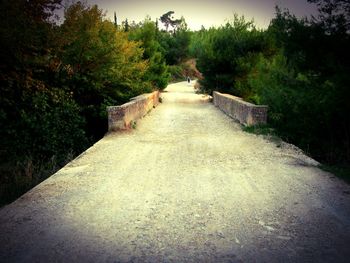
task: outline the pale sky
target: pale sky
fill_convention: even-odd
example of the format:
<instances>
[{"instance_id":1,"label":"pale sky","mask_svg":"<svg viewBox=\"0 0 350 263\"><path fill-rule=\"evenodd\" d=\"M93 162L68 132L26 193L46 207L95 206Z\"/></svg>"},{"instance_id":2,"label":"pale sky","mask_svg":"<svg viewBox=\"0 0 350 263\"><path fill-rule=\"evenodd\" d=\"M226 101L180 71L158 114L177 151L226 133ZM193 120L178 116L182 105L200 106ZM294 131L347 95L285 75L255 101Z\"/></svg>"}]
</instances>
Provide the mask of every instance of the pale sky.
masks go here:
<instances>
[{"instance_id":1,"label":"pale sky","mask_svg":"<svg viewBox=\"0 0 350 263\"><path fill-rule=\"evenodd\" d=\"M274 14L275 10L274 8L276 4L283 8L288 8L294 14L299 17L308 16L312 14L316 14L316 5L307 3L307 0L229 0L203 0L199 1L189 0L175 0L173 1L159 0L86 0L90 4L96 4L105 11L107 18L113 21L114 11L116 11L118 20L118 24L127 18L129 22L134 21L138 22L143 20L148 14L154 20L169 11L175 11L174 18L184 17L189 27L194 30L200 29L202 25L208 28L211 26L218 26L224 24L226 20L232 18L234 13L245 16L246 20L254 19L256 25L260 28L266 28Z\"/></svg>"}]
</instances>

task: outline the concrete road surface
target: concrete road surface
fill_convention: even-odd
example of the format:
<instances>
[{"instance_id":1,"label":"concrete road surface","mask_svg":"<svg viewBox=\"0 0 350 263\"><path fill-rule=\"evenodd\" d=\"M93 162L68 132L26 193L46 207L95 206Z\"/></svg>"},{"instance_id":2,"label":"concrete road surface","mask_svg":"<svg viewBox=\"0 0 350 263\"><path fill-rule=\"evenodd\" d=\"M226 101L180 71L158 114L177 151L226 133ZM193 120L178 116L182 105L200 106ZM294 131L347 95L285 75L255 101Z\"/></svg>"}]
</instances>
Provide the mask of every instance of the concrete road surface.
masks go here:
<instances>
[{"instance_id":1,"label":"concrete road surface","mask_svg":"<svg viewBox=\"0 0 350 263\"><path fill-rule=\"evenodd\" d=\"M137 123L136 129L128 132L109 134L64 168L14 202L0 210L0 262L212 262L350 262L350 186L331 175L316 168L317 162L303 155L300 150L286 143L276 144L262 137L243 132L240 126L212 105L205 96L194 94L193 87L184 82L169 86L163 95L163 103Z\"/></svg>"}]
</instances>

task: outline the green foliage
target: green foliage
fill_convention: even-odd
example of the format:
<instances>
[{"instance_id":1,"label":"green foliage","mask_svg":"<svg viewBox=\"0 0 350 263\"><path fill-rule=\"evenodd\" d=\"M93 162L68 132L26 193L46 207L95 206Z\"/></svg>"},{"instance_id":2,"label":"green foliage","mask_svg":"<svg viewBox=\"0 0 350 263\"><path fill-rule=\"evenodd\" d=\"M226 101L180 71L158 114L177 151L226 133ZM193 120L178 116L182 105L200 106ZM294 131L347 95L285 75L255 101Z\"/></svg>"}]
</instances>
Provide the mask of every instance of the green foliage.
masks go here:
<instances>
[{"instance_id":1,"label":"green foliage","mask_svg":"<svg viewBox=\"0 0 350 263\"><path fill-rule=\"evenodd\" d=\"M186 76L183 72L183 68L181 66L177 65L172 65L168 67L168 70L171 76L171 80L172 82L179 81L183 81L186 77Z\"/></svg>"},{"instance_id":2,"label":"green foliage","mask_svg":"<svg viewBox=\"0 0 350 263\"><path fill-rule=\"evenodd\" d=\"M73 157L72 153L67 153L65 161L58 163L54 156L48 160L47 159L41 160L39 159L33 160L33 158L29 156L22 160L15 160L15 162L7 163L1 163L0 168L1 179L0 188L0 206L12 201L22 194L54 173L63 165L70 161Z\"/></svg>"},{"instance_id":3,"label":"green foliage","mask_svg":"<svg viewBox=\"0 0 350 263\"><path fill-rule=\"evenodd\" d=\"M1 155L3 161L10 161L14 156L17 160L31 156L37 159L43 159L55 155L58 161L65 158L67 152L80 153L87 145L87 141L84 130L84 120L80 115L80 109L73 99L63 91L55 88L51 88L47 89L41 82L33 82L31 86L24 89L20 89L20 83L16 83L11 90L2 90L1 108L0 121L1 128L0 135L5 139L1 141L1 149L10 150L12 152L3 152Z\"/></svg>"},{"instance_id":4,"label":"green foliage","mask_svg":"<svg viewBox=\"0 0 350 263\"><path fill-rule=\"evenodd\" d=\"M164 31L158 31L157 35L157 39L160 45L160 50L164 56L167 64L170 65L176 65L187 59L189 56L189 48L191 37L191 33L188 29L185 19L182 16L181 19L173 20L176 21L172 24L173 30L172 32L168 32L168 30Z\"/></svg>"},{"instance_id":5,"label":"green foliage","mask_svg":"<svg viewBox=\"0 0 350 263\"><path fill-rule=\"evenodd\" d=\"M238 81L242 82L245 77L256 59L257 54L268 51L267 44L267 39L261 31L257 30L252 22L246 22L244 17L239 17L235 15L232 21L216 29L212 28L208 30L201 31L192 38L191 52L197 56L198 60L198 69L204 76L204 80L201 81L202 89L206 92L211 93L213 89L223 92L231 93L240 96L249 96L244 92L248 90L235 85Z\"/></svg>"},{"instance_id":6,"label":"green foliage","mask_svg":"<svg viewBox=\"0 0 350 263\"><path fill-rule=\"evenodd\" d=\"M184 20L183 18L179 19L175 19L171 16L174 14L174 11L168 11L168 12L164 14L160 17L160 21L163 23L166 28L166 31L168 31L170 25L173 28L174 32L176 31L178 27L180 27L182 23Z\"/></svg>"},{"instance_id":7,"label":"green foliage","mask_svg":"<svg viewBox=\"0 0 350 263\"><path fill-rule=\"evenodd\" d=\"M243 127L243 130L249 133L251 133L261 135L272 136L276 135L275 132L275 130L268 125L266 124L258 124L260 125L255 125L247 126Z\"/></svg>"},{"instance_id":8,"label":"green foliage","mask_svg":"<svg viewBox=\"0 0 350 263\"><path fill-rule=\"evenodd\" d=\"M49 20L54 9L61 2L52 0L30 1L15 0L13 1L0 1L0 8L2 15L2 26L0 30L0 58L1 62L0 71L0 135L2 139L0 143L0 198L2 203L9 201L21 194L53 172L70 158L87 147L88 141L84 130L85 126L85 120L80 114L80 109L70 93L58 88L55 80L57 60L52 52L57 46L56 40L57 26Z\"/></svg>"},{"instance_id":9,"label":"green foliage","mask_svg":"<svg viewBox=\"0 0 350 263\"><path fill-rule=\"evenodd\" d=\"M294 142L298 140L299 144L305 149L314 138L314 134L315 130L319 124L317 121L321 121L323 116L314 116L315 108L316 104L312 103L316 92L313 81L307 76L299 73L288 64L285 58L282 54L278 54L273 59L269 60L261 58L257 66L254 74L249 75L249 84L254 88L258 98L256 102L269 105L269 120L273 126L277 128L280 134L284 137Z\"/></svg>"},{"instance_id":10,"label":"green foliage","mask_svg":"<svg viewBox=\"0 0 350 263\"><path fill-rule=\"evenodd\" d=\"M257 125L246 126L242 129L246 132L250 133L264 136L265 138L274 143L277 147L281 147L282 140L281 139L276 132L276 130L269 125L267 124L259 124Z\"/></svg>"},{"instance_id":11,"label":"green foliage","mask_svg":"<svg viewBox=\"0 0 350 263\"><path fill-rule=\"evenodd\" d=\"M333 174L347 182L350 183L350 166L348 165L320 165L320 168L325 171ZM348 194L350 194L350 192L345 192Z\"/></svg>"},{"instance_id":12,"label":"green foliage","mask_svg":"<svg viewBox=\"0 0 350 263\"><path fill-rule=\"evenodd\" d=\"M45 178L106 133L107 123L106 106L121 104L142 93L165 88L171 75L174 81L188 76L199 78L203 91L209 93L214 89L240 96L254 103L269 105L269 127L247 127L250 132L266 134L275 133L284 139L298 145L318 159L333 163L350 163L350 120L347 115L350 110L349 98L350 68L349 3L339 0L308 0L318 4L321 14L316 20L298 19L287 10L276 9L276 14L267 31L257 30L252 22L236 15L233 20L218 28L202 29L197 32L189 31L184 18L174 20L172 11L160 17L167 30L159 31L158 24L147 18L141 23L124 21L120 28L104 18L104 12L95 5L89 6L79 1L69 6L65 11L65 19L61 25L54 24L53 13L61 5L61 0L1 1L2 25L0 29L0 137L0 200L8 200L14 198ZM203 77L196 68L196 60Z\"/></svg>"},{"instance_id":13,"label":"green foliage","mask_svg":"<svg viewBox=\"0 0 350 263\"><path fill-rule=\"evenodd\" d=\"M3 15L0 31L0 85L1 89L0 104L0 135L2 139L0 143L0 192L1 200L9 201L22 193L51 174L62 165L78 154L106 132L107 124L106 106L121 104L142 93L152 91L154 84L164 88L167 82L166 66L160 52L152 49L152 42L147 43L147 29L142 39L135 41L129 40L129 34L119 29L113 23L104 19L103 11L96 6L88 6L79 1L69 6L65 11L65 21L60 25L55 24L52 16L55 9L62 2L58 0L0 1L0 10ZM137 28L140 26L133 23L129 27Z\"/></svg>"},{"instance_id":14,"label":"green foliage","mask_svg":"<svg viewBox=\"0 0 350 263\"><path fill-rule=\"evenodd\" d=\"M344 47L349 45L349 36L344 34L342 38L330 34L317 24L298 19L286 12L281 12L278 8L276 17L272 22L267 34L273 37L280 51L270 58L265 58L261 55L253 70L247 75L248 82L256 94L257 102L269 105L269 120L283 138L297 144L316 158L330 163L339 162L350 162L350 144L348 138L350 131L350 123L347 113L350 109L346 100L349 96L349 84L350 78L348 74L350 67L347 58L350 52Z\"/></svg>"},{"instance_id":15,"label":"green foliage","mask_svg":"<svg viewBox=\"0 0 350 263\"><path fill-rule=\"evenodd\" d=\"M30 155L34 158L49 158L54 154L59 160L66 155L65 151L80 152L86 145L87 141L83 130L85 121L79 115L80 111L70 94L56 88L49 79L53 74L51 55L50 50L55 47L53 42L56 28L52 23L47 20L59 1L22 1L18 0L8 4L2 0L1 5L1 10L7 9L4 16L4 22L0 32L2 46L0 54L3 63L0 69L1 94L0 99L0 121L2 141L0 154L3 162L13 159L17 160L25 158Z\"/></svg>"},{"instance_id":16,"label":"green foliage","mask_svg":"<svg viewBox=\"0 0 350 263\"><path fill-rule=\"evenodd\" d=\"M107 124L105 107L109 104L120 104L141 93L151 91L150 84L145 81L145 74L149 69L147 61L143 60L144 49L141 48L141 43L133 41L129 41L127 33L119 31L112 22L103 19L103 12L96 6L86 6L79 2L69 7L65 13L65 20L60 29L61 39L64 40L59 54L58 55L62 60L60 68L60 74L64 83L73 94L83 111L83 114L88 122L88 133L93 135L96 138L101 137L105 133Z\"/></svg>"},{"instance_id":17,"label":"green foliage","mask_svg":"<svg viewBox=\"0 0 350 263\"><path fill-rule=\"evenodd\" d=\"M144 49L143 58L149 62L149 66L147 71L144 77L145 80L151 83L152 88L164 89L166 87L169 80L169 75L166 63L163 55L160 50L160 45L157 39L157 35L158 31L155 23L150 20L151 19L146 19L141 26L130 31L129 36L130 39L136 41L140 41L142 46Z\"/></svg>"},{"instance_id":18,"label":"green foliage","mask_svg":"<svg viewBox=\"0 0 350 263\"><path fill-rule=\"evenodd\" d=\"M197 70L196 65L196 60L194 59L189 59L177 65L173 65L169 66L169 71L171 75L171 78L172 82L178 81L182 81L186 80L188 76L192 79L202 79L202 77L201 73Z\"/></svg>"},{"instance_id":19,"label":"green foliage","mask_svg":"<svg viewBox=\"0 0 350 263\"><path fill-rule=\"evenodd\" d=\"M275 17L266 31L257 31L251 22L245 22L243 18L235 17L233 21L219 28L203 29L193 34L189 52L198 58L198 67L205 77L200 83L203 91L210 92L214 89L240 96L249 101L259 104L267 104L269 108L268 121L278 135L284 139L297 145L317 159L329 163L350 163L350 120L347 115L350 109L348 101L350 94L350 53L348 48L350 44L349 31L344 30L344 21L348 15L349 9L340 7L346 5L345 1L313 1L318 3L324 13L316 20L298 19L287 10L283 11L277 7ZM261 133L266 130L254 127L253 132Z\"/></svg>"}]
</instances>

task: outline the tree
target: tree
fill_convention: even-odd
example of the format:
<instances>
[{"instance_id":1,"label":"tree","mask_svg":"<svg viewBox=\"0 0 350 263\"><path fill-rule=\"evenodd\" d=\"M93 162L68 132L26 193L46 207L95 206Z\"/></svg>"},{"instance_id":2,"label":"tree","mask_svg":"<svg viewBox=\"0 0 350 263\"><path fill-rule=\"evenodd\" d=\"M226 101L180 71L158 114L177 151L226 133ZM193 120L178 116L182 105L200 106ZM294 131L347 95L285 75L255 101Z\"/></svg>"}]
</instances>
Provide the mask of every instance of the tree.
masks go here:
<instances>
[{"instance_id":1,"label":"tree","mask_svg":"<svg viewBox=\"0 0 350 263\"><path fill-rule=\"evenodd\" d=\"M155 20L156 30L158 33L159 29L158 19Z\"/></svg>"},{"instance_id":2,"label":"tree","mask_svg":"<svg viewBox=\"0 0 350 263\"><path fill-rule=\"evenodd\" d=\"M123 24L124 32L128 32L129 30L129 25L127 17L124 22L123 20L122 26Z\"/></svg>"},{"instance_id":3,"label":"tree","mask_svg":"<svg viewBox=\"0 0 350 263\"><path fill-rule=\"evenodd\" d=\"M189 51L190 37L191 33L188 28L184 17L180 17L182 18L173 23L173 32L162 31L157 34L157 39L160 44L160 50L163 54L165 58L168 65L174 65L179 63L188 57Z\"/></svg>"},{"instance_id":4,"label":"tree","mask_svg":"<svg viewBox=\"0 0 350 263\"><path fill-rule=\"evenodd\" d=\"M269 57L260 56L248 76L248 82L257 95L258 101L269 105L269 121L284 139L290 141L305 150L318 160L329 163L349 163L350 157L350 143L348 139L350 132L350 123L347 113L350 109L347 99L350 95L350 79L348 74L350 70L348 45L350 45L349 33L344 31L343 23L339 24L334 23L330 28L323 19L310 21L306 19L298 19L287 10L283 11L277 8L276 16L271 22L267 34L273 41L276 52ZM328 4L334 1L322 1Z\"/></svg>"},{"instance_id":5,"label":"tree","mask_svg":"<svg viewBox=\"0 0 350 263\"><path fill-rule=\"evenodd\" d=\"M114 23L116 27L118 26L117 21L116 11L115 13L114 11Z\"/></svg>"},{"instance_id":6,"label":"tree","mask_svg":"<svg viewBox=\"0 0 350 263\"><path fill-rule=\"evenodd\" d=\"M320 14L318 18L322 25L326 28L329 33L344 33L349 32L350 28L350 0L308 0L308 2L317 4Z\"/></svg>"},{"instance_id":7,"label":"tree","mask_svg":"<svg viewBox=\"0 0 350 263\"><path fill-rule=\"evenodd\" d=\"M197 40L197 44L192 44L193 49L195 47L198 57L197 63L199 71L203 73L204 78L201 82L203 90L210 93L215 89L219 91L226 92L239 96L248 97L252 96L250 87L245 85L242 86L251 66L256 59L257 55L265 50L267 45L267 41L262 32L256 29L252 21L245 21L244 17L238 17L236 14L233 19L218 29L212 28L199 34L193 40ZM239 81L240 85L236 85Z\"/></svg>"},{"instance_id":8,"label":"tree","mask_svg":"<svg viewBox=\"0 0 350 263\"><path fill-rule=\"evenodd\" d=\"M56 50L60 42L57 36L58 28L53 19L55 8L59 6L60 1L48 0L14 0L12 1L0 1L1 22L0 33L0 133L1 139L0 144L0 165L2 169L0 176L0 184L6 187L0 187L0 202L17 197L31 187L56 171L55 170L87 147L88 141L84 130L85 124L84 118L80 115L81 110L71 94L58 85L55 79L61 61L56 55ZM6 188L7 196L3 196L3 188ZM30 171L25 169L31 167Z\"/></svg>"},{"instance_id":9,"label":"tree","mask_svg":"<svg viewBox=\"0 0 350 263\"><path fill-rule=\"evenodd\" d=\"M174 34L177 28L184 20L185 19L175 19L171 16L174 14L174 11L170 11L164 14L160 17L160 21L163 23L166 28L166 30L167 32L170 25L173 29Z\"/></svg>"},{"instance_id":10,"label":"tree","mask_svg":"<svg viewBox=\"0 0 350 263\"><path fill-rule=\"evenodd\" d=\"M143 58L149 61L149 67L147 72L145 75L145 80L150 81L152 85L160 89L164 89L168 82L169 76L163 55L160 51L160 45L157 39L157 30L156 25L149 17L144 20L143 25L138 28L131 30L129 36L131 40L141 41L142 45L144 49Z\"/></svg>"},{"instance_id":11,"label":"tree","mask_svg":"<svg viewBox=\"0 0 350 263\"><path fill-rule=\"evenodd\" d=\"M166 29L167 32L169 27L172 23L172 19L171 17L174 13L174 11L168 11L167 13L163 14L160 18L160 20L164 25Z\"/></svg>"},{"instance_id":12,"label":"tree","mask_svg":"<svg viewBox=\"0 0 350 263\"><path fill-rule=\"evenodd\" d=\"M133 96L149 91L146 87L147 85L143 79L148 67L148 62L142 59L143 50L137 42L129 41L127 34L116 29L115 25L111 22L104 19L103 11L96 6L87 6L78 1L76 4L70 6L65 13L65 20L60 29L61 37L64 41L61 50L58 55L62 60L60 71L61 79L65 81L64 85L73 93L75 99L83 110L83 114L87 120L88 128L88 133L93 135L94 138L98 138L104 135L107 123L106 118L106 105L117 105L123 103Z\"/></svg>"}]
</instances>

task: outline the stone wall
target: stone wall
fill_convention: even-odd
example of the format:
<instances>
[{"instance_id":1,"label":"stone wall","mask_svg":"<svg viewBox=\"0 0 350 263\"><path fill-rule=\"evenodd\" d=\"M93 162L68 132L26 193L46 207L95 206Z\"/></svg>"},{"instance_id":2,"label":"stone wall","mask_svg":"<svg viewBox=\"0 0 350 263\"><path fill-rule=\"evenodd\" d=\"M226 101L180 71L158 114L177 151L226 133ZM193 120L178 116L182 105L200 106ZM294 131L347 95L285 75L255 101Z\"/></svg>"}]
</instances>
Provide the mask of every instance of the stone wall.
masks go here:
<instances>
[{"instance_id":1,"label":"stone wall","mask_svg":"<svg viewBox=\"0 0 350 263\"><path fill-rule=\"evenodd\" d=\"M126 130L131 128L133 123L147 114L150 110L158 105L159 101L159 91L155 91L147 94L140 95L129 100L131 101L120 106L111 106L107 107L108 117L108 131Z\"/></svg>"},{"instance_id":2,"label":"stone wall","mask_svg":"<svg viewBox=\"0 0 350 263\"><path fill-rule=\"evenodd\" d=\"M251 103L245 101L238 97L227 94L223 94L219 92L213 91L213 101L215 106L216 106L228 115L233 118L237 120L242 124L250 126L250 125L263 124L267 123L267 113L268 107L265 105L255 105Z\"/></svg>"}]
</instances>

